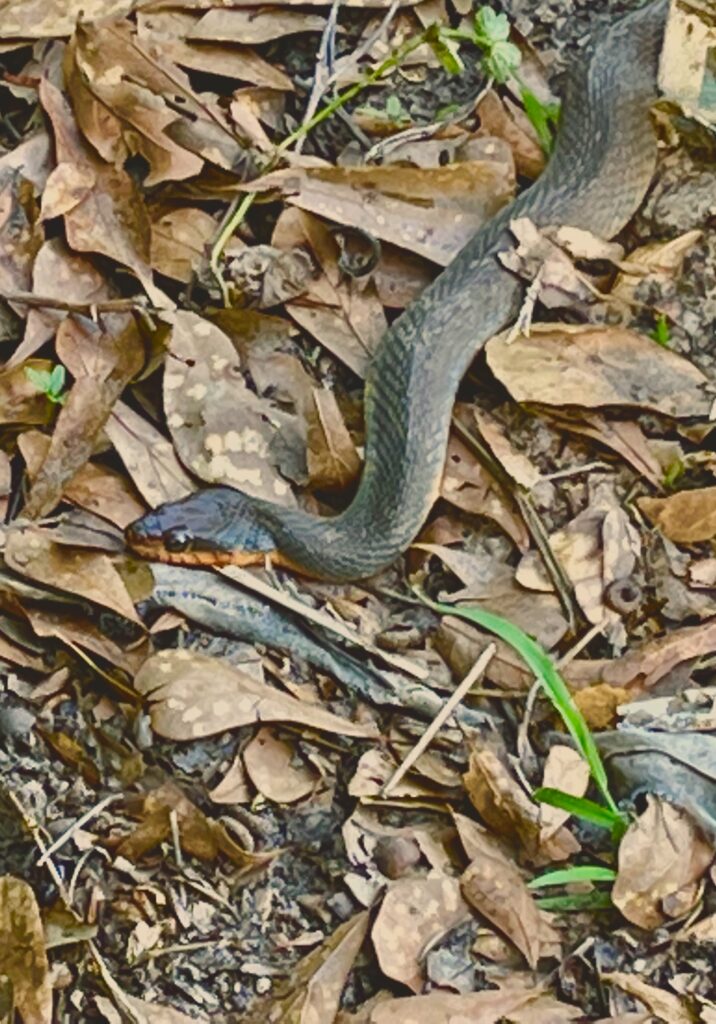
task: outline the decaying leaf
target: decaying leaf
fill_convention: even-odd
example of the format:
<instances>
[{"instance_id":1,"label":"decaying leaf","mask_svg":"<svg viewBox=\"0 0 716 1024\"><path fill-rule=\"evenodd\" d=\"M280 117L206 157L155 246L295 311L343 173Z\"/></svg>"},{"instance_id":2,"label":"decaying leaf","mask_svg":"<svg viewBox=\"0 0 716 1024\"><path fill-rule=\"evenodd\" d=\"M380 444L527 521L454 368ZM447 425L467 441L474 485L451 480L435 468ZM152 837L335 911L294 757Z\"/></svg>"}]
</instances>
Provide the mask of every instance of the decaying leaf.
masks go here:
<instances>
[{"instance_id":1,"label":"decaying leaf","mask_svg":"<svg viewBox=\"0 0 716 1024\"><path fill-rule=\"evenodd\" d=\"M164 409L176 448L186 466L207 482L239 487L247 493L281 504L290 506L296 503L289 485L270 463L270 446L276 427L287 420L287 415L251 391L243 380L239 358L231 341L217 326L194 313L183 311L172 316L172 333L169 342L169 358L164 377Z\"/></svg>"},{"instance_id":2,"label":"decaying leaf","mask_svg":"<svg viewBox=\"0 0 716 1024\"><path fill-rule=\"evenodd\" d=\"M661 531L669 539L678 543L692 544L708 540L716 535L716 486L682 491L665 498L642 497L638 501L638 506Z\"/></svg>"},{"instance_id":3,"label":"decaying leaf","mask_svg":"<svg viewBox=\"0 0 716 1024\"><path fill-rule=\"evenodd\" d=\"M368 912L361 912L339 926L319 948L308 955L292 969L287 991L272 999L246 1018L246 1024L264 1024L268 1019L274 1024L291 1024L295 1021L300 1021L304 1024L321 1024L335 1019L344 985L365 938L370 920Z\"/></svg>"},{"instance_id":4,"label":"decaying leaf","mask_svg":"<svg viewBox=\"0 0 716 1024\"><path fill-rule=\"evenodd\" d=\"M245 673L223 661L183 649L162 651L147 660L135 680L135 688L152 702L152 724L158 733L171 739L190 739L213 734L259 721L284 721L334 733L363 738L374 738L377 730L371 725L360 725L332 714L319 705L305 703L272 687L258 683Z\"/></svg>"},{"instance_id":5,"label":"decaying leaf","mask_svg":"<svg viewBox=\"0 0 716 1024\"><path fill-rule=\"evenodd\" d=\"M113 611L132 622L142 625L133 603L119 574L107 556L93 551L67 547L54 543L47 531L32 527L22 528L16 527L9 533L6 541L5 556L9 565L22 575L50 586L60 588Z\"/></svg>"},{"instance_id":6,"label":"decaying leaf","mask_svg":"<svg viewBox=\"0 0 716 1024\"><path fill-rule=\"evenodd\" d=\"M542 956L558 955L560 944L559 937L540 910L516 865L506 857L495 840L487 833L473 831L473 860L461 877L461 891L467 902L505 934L523 954L533 970Z\"/></svg>"},{"instance_id":7,"label":"decaying leaf","mask_svg":"<svg viewBox=\"0 0 716 1024\"><path fill-rule=\"evenodd\" d=\"M644 929L655 929L671 918L681 918L689 914L700 897L699 882L712 860L714 853L713 845L706 841L689 815L657 797L648 799L647 810L630 826L620 844L618 875L611 893L612 900L628 920Z\"/></svg>"},{"instance_id":8,"label":"decaying leaf","mask_svg":"<svg viewBox=\"0 0 716 1024\"><path fill-rule=\"evenodd\" d=\"M45 219L60 215L64 217L67 240L72 248L81 252L96 252L125 265L134 272L154 304L164 308L174 305L154 284L149 263L150 249L150 221L142 198L132 179L124 170L108 165L95 155L80 135L65 96L44 77L40 86L40 99L53 127L58 162L49 179L43 198L42 214Z\"/></svg>"},{"instance_id":9,"label":"decaying leaf","mask_svg":"<svg viewBox=\"0 0 716 1024\"><path fill-rule=\"evenodd\" d=\"M38 905L32 889L28 883L18 878L7 875L0 878L0 974L8 977L12 985L15 1004L25 1024L52 1024L52 990L42 922Z\"/></svg>"},{"instance_id":10,"label":"decaying leaf","mask_svg":"<svg viewBox=\"0 0 716 1024\"><path fill-rule=\"evenodd\" d=\"M423 995L393 999L380 1004L370 1013L367 1024L455 1024L462 1021L483 1024L500 1024L508 1019L512 1024L563 1024L582 1017L582 1009L560 1002L540 987L514 989L510 988L463 994L444 992L433 992Z\"/></svg>"},{"instance_id":11,"label":"decaying leaf","mask_svg":"<svg viewBox=\"0 0 716 1024\"><path fill-rule=\"evenodd\" d=\"M167 501L176 501L194 491L194 483L177 458L172 445L153 425L124 403L118 401L105 427L106 432L125 465L138 491L152 507Z\"/></svg>"},{"instance_id":12,"label":"decaying leaf","mask_svg":"<svg viewBox=\"0 0 716 1024\"><path fill-rule=\"evenodd\" d=\"M493 373L519 402L537 402L554 406L575 405L591 409L602 406L625 406L654 410L673 417L708 416L711 401L703 390L707 379L692 363L635 331L620 327L571 327L533 324L530 338L520 335L509 345L504 334L491 339L486 346L487 359Z\"/></svg>"},{"instance_id":13,"label":"decaying leaf","mask_svg":"<svg viewBox=\"0 0 716 1024\"><path fill-rule=\"evenodd\" d=\"M424 981L423 955L427 948L470 916L470 909L460 893L460 882L455 878L444 876L416 879L402 879L392 884L382 903L372 929L372 938L380 966L384 973L416 992L421 991Z\"/></svg>"},{"instance_id":14,"label":"decaying leaf","mask_svg":"<svg viewBox=\"0 0 716 1024\"><path fill-rule=\"evenodd\" d=\"M300 757L294 745L289 740L278 735L275 730L266 727L259 730L243 751L243 760L247 775L258 791L265 797L278 803L288 804L307 796L315 789L319 779L317 771Z\"/></svg>"}]
</instances>

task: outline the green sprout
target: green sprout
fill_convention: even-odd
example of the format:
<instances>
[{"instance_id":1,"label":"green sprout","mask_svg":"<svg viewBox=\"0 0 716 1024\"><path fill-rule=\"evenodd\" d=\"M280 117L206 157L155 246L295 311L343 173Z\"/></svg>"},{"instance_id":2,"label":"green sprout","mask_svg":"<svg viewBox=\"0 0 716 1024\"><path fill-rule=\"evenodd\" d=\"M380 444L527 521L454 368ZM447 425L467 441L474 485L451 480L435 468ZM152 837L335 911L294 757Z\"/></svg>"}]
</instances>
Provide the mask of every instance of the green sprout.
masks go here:
<instances>
[{"instance_id":1,"label":"green sprout","mask_svg":"<svg viewBox=\"0 0 716 1024\"><path fill-rule=\"evenodd\" d=\"M663 347L669 347L671 339L671 333L669 323L667 317L662 313L657 317L654 329L650 333L650 337Z\"/></svg>"},{"instance_id":2,"label":"green sprout","mask_svg":"<svg viewBox=\"0 0 716 1024\"><path fill-rule=\"evenodd\" d=\"M31 367L25 367L25 374L28 380L39 392L43 393L51 403L61 405L65 403L67 395L63 392L66 379L66 371L64 365L58 363L51 371L35 369Z\"/></svg>"}]
</instances>

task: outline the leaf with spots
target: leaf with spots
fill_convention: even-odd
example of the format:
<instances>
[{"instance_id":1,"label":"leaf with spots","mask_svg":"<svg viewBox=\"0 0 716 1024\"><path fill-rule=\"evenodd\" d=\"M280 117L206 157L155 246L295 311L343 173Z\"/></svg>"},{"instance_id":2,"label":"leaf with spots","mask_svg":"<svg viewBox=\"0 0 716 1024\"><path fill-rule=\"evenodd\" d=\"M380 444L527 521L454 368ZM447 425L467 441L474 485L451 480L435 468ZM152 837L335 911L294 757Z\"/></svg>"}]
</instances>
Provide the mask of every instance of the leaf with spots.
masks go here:
<instances>
[{"instance_id":1,"label":"leaf with spots","mask_svg":"<svg viewBox=\"0 0 716 1024\"><path fill-rule=\"evenodd\" d=\"M151 718L153 727L160 735L177 740L195 739L258 722L284 721L331 733L359 738L377 738L377 729L371 724L360 725L328 712L323 707L304 702L255 680L244 672L220 660L183 649L160 652L150 657L141 668L135 680L135 688L151 702Z\"/></svg>"},{"instance_id":2,"label":"leaf with spots","mask_svg":"<svg viewBox=\"0 0 716 1024\"><path fill-rule=\"evenodd\" d=\"M239 355L229 337L215 325L194 313L182 311L166 316L172 327L164 379L164 408L175 447L183 463L196 475L209 483L236 487L253 496L287 506L295 506L295 499L288 484L275 467L271 445L278 428L292 418L254 393L244 381Z\"/></svg>"},{"instance_id":3,"label":"leaf with spots","mask_svg":"<svg viewBox=\"0 0 716 1024\"><path fill-rule=\"evenodd\" d=\"M420 992L424 984L423 960L425 951L470 916L470 908L461 895L459 880L445 875L429 878L404 879L394 883L387 892L375 921L372 937L380 967L387 976L401 982L415 992Z\"/></svg>"}]
</instances>

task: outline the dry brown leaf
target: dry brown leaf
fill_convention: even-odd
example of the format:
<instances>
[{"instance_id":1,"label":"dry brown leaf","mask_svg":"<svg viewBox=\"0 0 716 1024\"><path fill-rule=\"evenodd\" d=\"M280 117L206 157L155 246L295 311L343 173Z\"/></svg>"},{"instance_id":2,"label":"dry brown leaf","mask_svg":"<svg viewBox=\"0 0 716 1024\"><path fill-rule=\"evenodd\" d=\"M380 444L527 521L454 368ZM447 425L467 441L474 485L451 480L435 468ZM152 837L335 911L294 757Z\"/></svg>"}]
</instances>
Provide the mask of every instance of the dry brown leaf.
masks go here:
<instances>
[{"instance_id":1,"label":"dry brown leaf","mask_svg":"<svg viewBox=\"0 0 716 1024\"><path fill-rule=\"evenodd\" d=\"M559 955L560 942L559 937L540 910L516 865L507 858L493 838L486 832L472 836L472 842L481 846L479 851L461 877L461 889L466 901L508 937L525 957L531 968L535 968L539 959L544 956Z\"/></svg>"},{"instance_id":2,"label":"dry brown leaf","mask_svg":"<svg viewBox=\"0 0 716 1024\"><path fill-rule=\"evenodd\" d=\"M493 156L482 160L457 163L437 168L413 168L400 166L343 168L323 167L293 168L273 172L251 183L252 190L281 190L291 204L347 226L357 227L386 242L392 243L445 267L482 225L513 197L514 189L514 172L508 147L495 139Z\"/></svg>"},{"instance_id":3,"label":"dry brown leaf","mask_svg":"<svg viewBox=\"0 0 716 1024\"><path fill-rule=\"evenodd\" d=\"M0 22L0 38L9 38L18 37L22 39L55 38L70 35L80 17L88 22L97 19L121 15L131 10L135 0L5 0L2 10L2 22Z\"/></svg>"},{"instance_id":4,"label":"dry brown leaf","mask_svg":"<svg viewBox=\"0 0 716 1024\"><path fill-rule=\"evenodd\" d=\"M634 271L624 270L618 277L610 292L611 296L630 302L634 299L637 287L647 280L655 279L663 282L676 277L680 274L685 257L702 236L702 231L692 230L672 239L650 243L637 248L630 253L628 259L628 266L633 267Z\"/></svg>"},{"instance_id":5,"label":"dry brown leaf","mask_svg":"<svg viewBox=\"0 0 716 1024\"><path fill-rule=\"evenodd\" d=\"M643 1004L662 1021L668 1021L668 1024L694 1024L694 1017L688 1007L687 1001L668 991L663 988L652 985L645 981L637 974L613 971L601 973L600 977L601 981L616 986Z\"/></svg>"},{"instance_id":6,"label":"dry brown leaf","mask_svg":"<svg viewBox=\"0 0 716 1024\"><path fill-rule=\"evenodd\" d=\"M634 421L610 417L601 413L552 408L540 412L562 429L592 438L618 454L657 489L661 489L663 484L664 471L650 443L639 424Z\"/></svg>"},{"instance_id":7,"label":"dry brown leaf","mask_svg":"<svg viewBox=\"0 0 716 1024\"><path fill-rule=\"evenodd\" d=\"M541 481L541 475L537 467L527 456L515 449L510 440L505 426L493 416L474 406L457 406L455 412L464 423L469 415L474 421L481 435L502 467L517 484L529 491Z\"/></svg>"},{"instance_id":8,"label":"dry brown leaf","mask_svg":"<svg viewBox=\"0 0 716 1024\"><path fill-rule=\"evenodd\" d=\"M211 1024L209 1017L198 1016L193 1013L189 1016L171 1006L155 1002L148 1002L123 992L122 997L135 1012L142 1015L147 1024Z\"/></svg>"},{"instance_id":9,"label":"dry brown leaf","mask_svg":"<svg viewBox=\"0 0 716 1024\"><path fill-rule=\"evenodd\" d=\"M522 989L488 990L475 993L459 994L444 992L433 992L423 995L391 999L378 1005L370 1014L366 1024L463 1024L500 1024L508 1019L513 1024L561 1024L582 1017L581 1009L559 1002L540 987Z\"/></svg>"},{"instance_id":10,"label":"dry brown leaf","mask_svg":"<svg viewBox=\"0 0 716 1024\"><path fill-rule=\"evenodd\" d=\"M185 283L189 282L193 273L197 272L206 257L207 246L216 231L216 222L211 215L196 207L183 207L165 212L152 221L150 261L153 269L175 280Z\"/></svg>"},{"instance_id":11,"label":"dry brown leaf","mask_svg":"<svg viewBox=\"0 0 716 1024\"><path fill-rule=\"evenodd\" d=\"M543 787L556 789L575 797L583 797L586 793L590 779L590 769L584 758L573 748L555 743L549 750L544 767L542 782ZM568 812L544 803L539 805L540 837L540 847L545 848L548 843L560 830L570 817Z\"/></svg>"},{"instance_id":12,"label":"dry brown leaf","mask_svg":"<svg viewBox=\"0 0 716 1024\"><path fill-rule=\"evenodd\" d=\"M36 635L41 638L53 638L71 647L79 647L95 654L133 677L146 659L148 652L148 641L130 650L125 650L112 640L100 626L81 618L65 614L60 614L45 608L27 607L24 612Z\"/></svg>"},{"instance_id":13,"label":"dry brown leaf","mask_svg":"<svg viewBox=\"0 0 716 1024\"><path fill-rule=\"evenodd\" d=\"M195 485L180 463L170 442L145 419L124 403L118 401L105 427L105 431L117 451L138 491L152 507L168 501L177 501L195 490Z\"/></svg>"},{"instance_id":14,"label":"dry brown leaf","mask_svg":"<svg viewBox=\"0 0 716 1024\"><path fill-rule=\"evenodd\" d=\"M180 649L160 652L147 660L135 679L135 688L152 701L152 725L158 733L172 739L193 739L256 722L283 721L348 736L375 738L378 732L373 724L360 725L326 711L322 706L305 703L276 689L257 682L244 672L217 659Z\"/></svg>"},{"instance_id":15,"label":"dry brown leaf","mask_svg":"<svg viewBox=\"0 0 716 1024\"><path fill-rule=\"evenodd\" d=\"M50 373L54 367L50 360L29 359L20 366L0 372L0 423L47 424L53 416L53 408L43 392L39 391L24 372L28 369L42 373Z\"/></svg>"},{"instance_id":16,"label":"dry brown leaf","mask_svg":"<svg viewBox=\"0 0 716 1024\"><path fill-rule=\"evenodd\" d=\"M321 945L292 968L289 981L279 995L260 1004L257 1010L245 1017L243 1024L300 1024L326 1024L335 1020L344 986L364 941L370 921L369 913L361 912L342 924Z\"/></svg>"},{"instance_id":17,"label":"dry brown leaf","mask_svg":"<svg viewBox=\"0 0 716 1024\"><path fill-rule=\"evenodd\" d=\"M63 491L64 498L114 523L121 529L143 514L145 507L139 500L126 477L101 464L86 463L66 484ZM26 464L29 478L33 480L48 451L51 439L37 431L27 431L18 437L18 446Z\"/></svg>"},{"instance_id":18,"label":"dry brown leaf","mask_svg":"<svg viewBox=\"0 0 716 1024\"><path fill-rule=\"evenodd\" d=\"M493 338L486 345L487 360L493 372L518 402L537 402L554 406L573 405L589 408L612 405L650 409L675 417L708 416L711 402L704 390L706 377L689 361L635 331L621 327L569 327L533 324L530 338L520 335L509 345L504 334Z\"/></svg>"},{"instance_id":19,"label":"dry brown leaf","mask_svg":"<svg viewBox=\"0 0 716 1024\"><path fill-rule=\"evenodd\" d=\"M292 11L278 7L273 9L269 8L258 12L250 10L216 8L203 15L187 34L187 40L199 41L239 43L245 45L253 45L271 41L285 36L308 31L321 32L325 25L325 17L321 14Z\"/></svg>"},{"instance_id":20,"label":"dry brown leaf","mask_svg":"<svg viewBox=\"0 0 716 1024\"><path fill-rule=\"evenodd\" d=\"M235 304L245 307L270 308L289 301L306 292L314 275L314 268L310 256L303 248L294 248L286 251L270 245L245 246L227 263L225 275L230 282L230 294L236 293Z\"/></svg>"},{"instance_id":21,"label":"dry brown leaf","mask_svg":"<svg viewBox=\"0 0 716 1024\"><path fill-rule=\"evenodd\" d=\"M21 172L22 177L33 184L38 195L43 191L52 166L51 159L51 146L49 134L43 127L26 137L14 148L0 155L0 180L4 180L4 170L9 168Z\"/></svg>"},{"instance_id":22,"label":"dry brown leaf","mask_svg":"<svg viewBox=\"0 0 716 1024\"><path fill-rule=\"evenodd\" d=\"M310 332L331 352L359 376L364 376L369 361L387 327L384 311L372 285L344 275L338 266L339 248L335 238L326 225L316 217L295 209L286 209L279 218L272 239L273 245L286 251L303 246L308 246L324 274L308 283L307 291L301 299L287 304L286 309L299 325Z\"/></svg>"},{"instance_id":23,"label":"dry brown leaf","mask_svg":"<svg viewBox=\"0 0 716 1024\"><path fill-rule=\"evenodd\" d=\"M51 238L44 242L35 259L32 274L32 291L39 296L60 301L91 304L111 298L113 294L112 288L101 273L86 257L71 252L62 238ZM48 309L28 309L24 338L8 360L7 366L15 366L32 355L55 334L58 324L67 314L59 310Z\"/></svg>"},{"instance_id":24,"label":"dry brown leaf","mask_svg":"<svg viewBox=\"0 0 716 1024\"><path fill-rule=\"evenodd\" d=\"M563 528L550 536L550 546L574 586L574 594L587 619L592 623L618 622L618 614L606 605L605 591L611 583L629 578L634 570L641 550L641 538L626 513L619 505L612 481L596 477L588 506ZM538 590L553 589L539 556L532 552L524 556L516 572L516 580L526 588Z\"/></svg>"},{"instance_id":25,"label":"dry brown leaf","mask_svg":"<svg viewBox=\"0 0 716 1024\"><path fill-rule=\"evenodd\" d=\"M40 229L32 185L27 181L12 167L6 167L0 170L0 293L27 292L30 288L33 261L42 243L42 237L37 233Z\"/></svg>"},{"instance_id":26,"label":"dry brown leaf","mask_svg":"<svg viewBox=\"0 0 716 1024\"><path fill-rule=\"evenodd\" d=\"M43 197L42 214L45 219L63 214L67 239L70 247L81 252L96 252L124 265L134 272L153 303L163 309L174 305L154 284L149 263L150 245L150 222L141 194L129 174L102 161L81 138L66 97L46 78L42 78L39 91L40 99L53 127L57 164L50 176Z\"/></svg>"},{"instance_id":27,"label":"dry brown leaf","mask_svg":"<svg viewBox=\"0 0 716 1024\"><path fill-rule=\"evenodd\" d=\"M627 690L620 687L615 687L602 683L577 691L574 695L574 701L592 731L599 731L614 728L617 720L617 708L630 698Z\"/></svg>"},{"instance_id":28,"label":"dry brown leaf","mask_svg":"<svg viewBox=\"0 0 716 1024\"><path fill-rule=\"evenodd\" d=\"M534 131L528 121L526 126L522 120L517 118L513 110L502 100L494 89L489 89L481 98L475 112L479 116L481 129L490 136L500 138L511 148L516 170L521 175L533 179L539 176L545 165L545 156Z\"/></svg>"},{"instance_id":29,"label":"dry brown leaf","mask_svg":"<svg viewBox=\"0 0 716 1024\"><path fill-rule=\"evenodd\" d=\"M498 834L517 841L526 858L535 863L540 864L566 859L579 851L581 844L564 828L544 831L540 808L528 796L500 757L494 751L486 748L471 750L468 772L462 777L468 797L484 821Z\"/></svg>"},{"instance_id":30,"label":"dry brown leaf","mask_svg":"<svg viewBox=\"0 0 716 1024\"><path fill-rule=\"evenodd\" d=\"M599 681L612 686L627 687L632 691L649 689L681 663L704 656L716 650L716 619L711 619L697 626L685 627L641 644L620 658L613 660L588 660L576 659L564 666L563 673L571 686L583 688Z\"/></svg>"},{"instance_id":31,"label":"dry brown leaf","mask_svg":"<svg viewBox=\"0 0 716 1024\"><path fill-rule=\"evenodd\" d=\"M276 854L269 852L257 855L244 850L236 844L223 825L208 818L183 792L175 783L170 781L144 795L137 815L141 821L132 833L120 841L116 848L116 855L137 862L144 854L172 836L172 816L176 819L181 846L188 853L202 860L212 861L222 852L241 867L255 866L267 863Z\"/></svg>"},{"instance_id":32,"label":"dry brown leaf","mask_svg":"<svg viewBox=\"0 0 716 1024\"><path fill-rule=\"evenodd\" d=\"M699 882L713 860L714 848L704 837L691 817L685 812L654 796L647 796L647 809L628 829L620 844L618 854L618 875L611 893L612 900L627 920L641 928L652 930L659 927L671 918L686 916L693 910L701 895Z\"/></svg>"},{"instance_id":33,"label":"dry brown leaf","mask_svg":"<svg viewBox=\"0 0 716 1024\"><path fill-rule=\"evenodd\" d=\"M236 804L249 803L252 796L252 791L249 785L241 757L237 756L231 766L222 779L208 794L212 801L219 804Z\"/></svg>"},{"instance_id":34,"label":"dry brown leaf","mask_svg":"<svg viewBox=\"0 0 716 1024\"><path fill-rule=\"evenodd\" d=\"M58 588L110 609L130 621L143 625L120 576L109 558L103 554L87 550L68 548L53 542L48 532L32 527L23 528L15 527L7 534L5 554L8 565L23 576L47 585Z\"/></svg>"},{"instance_id":35,"label":"dry brown leaf","mask_svg":"<svg viewBox=\"0 0 716 1024\"><path fill-rule=\"evenodd\" d=\"M644 497L636 500L640 510L671 540L678 543L691 544L710 539L716 535L716 486L683 491L665 498L656 498Z\"/></svg>"},{"instance_id":36,"label":"dry brown leaf","mask_svg":"<svg viewBox=\"0 0 716 1024\"><path fill-rule=\"evenodd\" d=\"M441 483L440 496L461 510L484 516L495 521L513 541L521 552L529 549L529 534L521 517L492 477L466 445L453 435L448 442L444 472Z\"/></svg>"},{"instance_id":37,"label":"dry brown leaf","mask_svg":"<svg viewBox=\"0 0 716 1024\"><path fill-rule=\"evenodd\" d=\"M25 1024L52 1024L52 990L42 922L38 905L32 889L28 883L21 879L6 875L0 878L0 974L9 977L13 988L15 1004Z\"/></svg>"},{"instance_id":38,"label":"dry brown leaf","mask_svg":"<svg viewBox=\"0 0 716 1024\"><path fill-rule=\"evenodd\" d=\"M50 512L59 501L66 486L93 454L114 405L128 381L141 369L145 357L135 320L126 314L104 318L105 330L87 320L67 319L60 324L56 344L59 357L76 379L57 418L48 450L35 475L24 511L27 518L37 518Z\"/></svg>"},{"instance_id":39,"label":"dry brown leaf","mask_svg":"<svg viewBox=\"0 0 716 1024\"><path fill-rule=\"evenodd\" d=\"M402 983L415 992L420 992L424 983L423 958L427 949L461 923L470 917L470 909L461 894L459 879L441 876L418 879L401 879L390 886L384 898L372 929L372 939L381 970L389 977Z\"/></svg>"},{"instance_id":40,"label":"dry brown leaf","mask_svg":"<svg viewBox=\"0 0 716 1024\"><path fill-rule=\"evenodd\" d=\"M211 74L215 74L272 89L293 92L294 87L290 79L277 67L265 60L251 48L233 43L225 45L206 40L199 43L187 41L186 36L198 19L196 15L176 9L147 12L137 11L137 35L142 42L160 45L167 58L186 68Z\"/></svg>"},{"instance_id":41,"label":"dry brown leaf","mask_svg":"<svg viewBox=\"0 0 716 1024\"><path fill-rule=\"evenodd\" d=\"M547 649L552 649L567 632L567 622L562 614L558 599L552 594L538 594L517 585L514 568L493 557L461 551L443 545L419 543L412 546L438 556L447 568L464 584L464 588L455 592L439 594L439 600L454 603L466 603L472 607L484 606L508 619L529 632Z\"/></svg>"},{"instance_id":42,"label":"dry brown leaf","mask_svg":"<svg viewBox=\"0 0 716 1024\"><path fill-rule=\"evenodd\" d=\"M289 485L270 461L270 444L275 434L274 423L288 423L287 415L249 389L244 381L235 347L230 340L216 325L192 312L182 311L171 315L172 331L169 341L169 356L163 383L164 409L176 449L183 461L196 475L210 483L239 487L247 493L283 505L294 506L295 499Z\"/></svg>"},{"instance_id":43,"label":"dry brown leaf","mask_svg":"<svg viewBox=\"0 0 716 1024\"><path fill-rule=\"evenodd\" d=\"M267 799L280 804L287 804L295 802L309 795L314 791L319 780L319 776L316 770L301 758L294 743L279 735L276 730L265 727L260 729L243 750L243 760L247 775L257 790Z\"/></svg>"},{"instance_id":44,"label":"dry brown leaf","mask_svg":"<svg viewBox=\"0 0 716 1024\"><path fill-rule=\"evenodd\" d=\"M313 408L308 410L307 451L307 463L310 483L315 488L329 487L340 488L347 486L359 475L362 463L349 432L345 424L333 391L326 388L314 388L312 392Z\"/></svg>"}]
</instances>

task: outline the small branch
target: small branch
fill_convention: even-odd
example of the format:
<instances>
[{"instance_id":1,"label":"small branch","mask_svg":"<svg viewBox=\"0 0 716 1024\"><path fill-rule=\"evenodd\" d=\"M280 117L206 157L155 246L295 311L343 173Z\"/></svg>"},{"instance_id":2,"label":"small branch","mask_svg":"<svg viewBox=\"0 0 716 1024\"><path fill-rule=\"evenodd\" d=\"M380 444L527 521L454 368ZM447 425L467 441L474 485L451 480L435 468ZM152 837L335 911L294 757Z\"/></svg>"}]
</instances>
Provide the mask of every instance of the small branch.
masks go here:
<instances>
[{"instance_id":1,"label":"small branch","mask_svg":"<svg viewBox=\"0 0 716 1024\"><path fill-rule=\"evenodd\" d=\"M388 796L430 744L435 736L442 726L449 718L471 688L474 682L481 676L496 653L496 646L492 641L480 655L470 671L443 706L441 710L428 727L423 735L411 750L392 776L384 785L381 790L381 797Z\"/></svg>"},{"instance_id":2,"label":"small branch","mask_svg":"<svg viewBox=\"0 0 716 1024\"><path fill-rule=\"evenodd\" d=\"M95 303L79 303L46 296L42 296L29 292L16 292L14 293L0 293L0 300L9 303L15 303L32 308L51 309L69 313L75 313L96 319L96 315L102 313L130 311L137 310L146 313L159 313L159 309L149 306L144 297L108 300Z\"/></svg>"}]
</instances>

